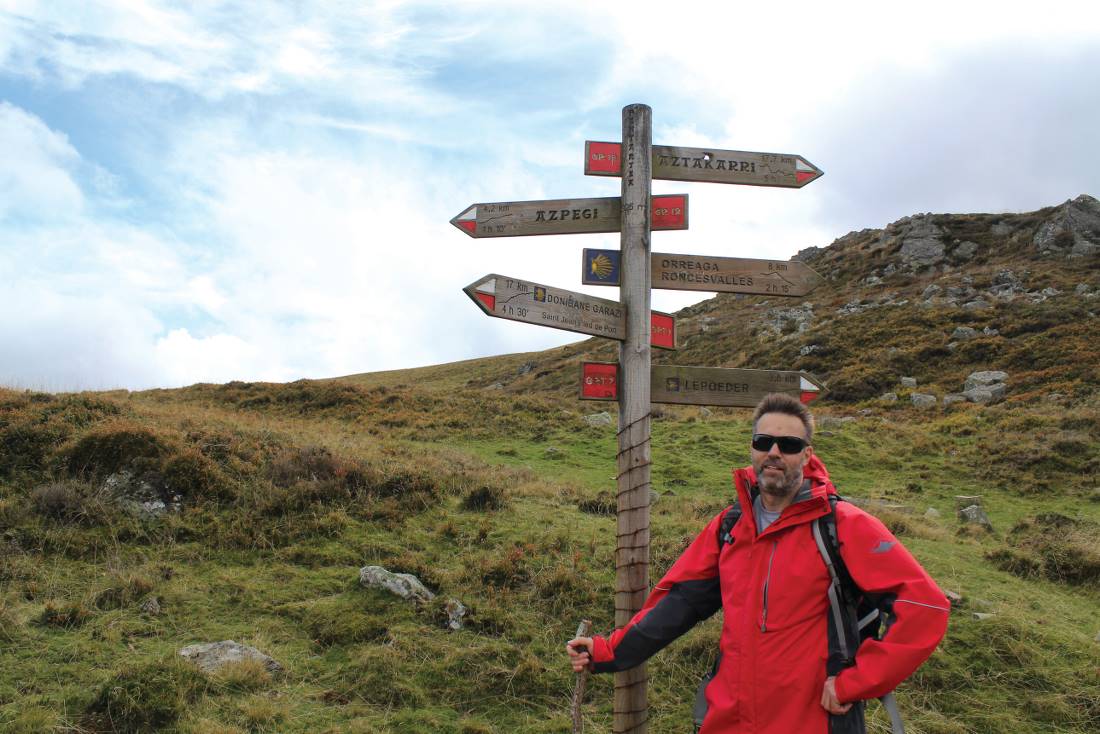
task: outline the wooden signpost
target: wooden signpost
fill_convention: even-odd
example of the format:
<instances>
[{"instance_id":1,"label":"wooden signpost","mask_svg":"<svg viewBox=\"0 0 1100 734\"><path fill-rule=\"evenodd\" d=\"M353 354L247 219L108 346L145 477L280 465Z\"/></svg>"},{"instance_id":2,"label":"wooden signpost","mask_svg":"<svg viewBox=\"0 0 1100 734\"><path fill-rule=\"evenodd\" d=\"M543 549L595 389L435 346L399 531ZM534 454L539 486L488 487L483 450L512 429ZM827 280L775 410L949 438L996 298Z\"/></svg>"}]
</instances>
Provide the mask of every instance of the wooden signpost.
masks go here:
<instances>
[{"instance_id":1,"label":"wooden signpost","mask_svg":"<svg viewBox=\"0 0 1100 734\"><path fill-rule=\"evenodd\" d=\"M621 303L494 274L484 276L463 290L489 316L620 340L617 364L587 363L582 368L581 398L619 401L615 624L624 627L642 606L649 592L650 402L751 407L767 392L788 392L807 402L822 393L822 385L801 372L666 366L651 367L651 347L676 349L675 321L671 315L650 311L651 288L797 296L810 292L822 279L803 263L651 253L651 231L688 228L688 195L651 196L651 179L801 188L824 173L799 155L651 145L652 113L647 105L629 105L622 110L622 142L586 142L585 174L621 177L621 197L485 203L471 205L450 222L472 238L612 232L620 232L620 251L585 250L583 283L620 286ZM615 674L613 733L648 734L646 665Z\"/></svg>"},{"instance_id":2,"label":"wooden signpost","mask_svg":"<svg viewBox=\"0 0 1100 734\"><path fill-rule=\"evenodd\" d=\"M626 339L625 312L623 305L618 302L496 274L488 274L464 288L464 292L489 316L619 340ZM653 347L667 349L676 349L676 334L675 319L671 314L652 312L650 329Z\"/></svg>"},{"instance_id":3,"label":"wooden signpost","mask_svg":"<svg viewBox=\"0 0 1100 734\"><path fill-rule=\"evenodd\" d=\"M824 175L822 171L801 156L794 154L768 153L653 145L652 150L652 178L668 180L799 188ZM618 143L585 141L585 175L620 176L622 167L622 146Z\"/></svg>"},{"instance_id":4,"label":"wooden signpost","mask_svg":"<svg viewBox=\"0 0 1100 734\"><path fill-rule=\"evenodd\" d=\"M809 403L825 393L825 385L806 372L767 370L656 365L651 368L651 399L653 403L730 407L755 407L764 396L770 393L785 393L797 398L804 403ZM586 400L616 400L618 395L618 372L616 363L582 362L580 398Z\"/></svg>"},{"instance_id":5,"label":"wooden signpost","mask_svg":"<svg viewBox=\"0 0 1100 734\"><path fill-rule=\"evenodd\" d=\"M689 290L783 296L804 296L824 281L821 276L802 262L658 253L652 253L651 260L652 287L657 289L676 290ZM582 254L582 284L619 286L620 254L617 250L592 249L585 248Z\"/></svg>"},{"instance_id":6,"label":"wooden signpost","mask_svg":"<svg viewBox=\"0 0 1100 734\"><path fill-rule=\"evenodd\" d=\"M620 197L545 200L473 204L450 221L454 225L473 238L620 232L622 225L622 206ZM682 230L688 228L688 195L656 195L646 207L652 211L651 226L653 230Z\"/></svg>"}]
</instances>

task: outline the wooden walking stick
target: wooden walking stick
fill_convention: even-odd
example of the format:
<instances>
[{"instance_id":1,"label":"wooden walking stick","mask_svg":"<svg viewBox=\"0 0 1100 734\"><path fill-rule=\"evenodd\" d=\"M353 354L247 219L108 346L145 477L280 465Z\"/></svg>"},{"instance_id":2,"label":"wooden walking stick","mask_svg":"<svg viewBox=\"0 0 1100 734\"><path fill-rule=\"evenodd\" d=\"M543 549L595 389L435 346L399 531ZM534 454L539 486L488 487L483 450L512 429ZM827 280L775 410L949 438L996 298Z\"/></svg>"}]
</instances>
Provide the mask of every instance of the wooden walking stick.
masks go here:
<instances>
[{"instance_id":1,"label":"wooden walking stick","mask_svg":"<svg viewBox=\"0 0 1100 734\"><path fill-rule=\"evenodd\" d=\"M583 730L583 723L581 710L588 672L587 668L578 673L572 701L573 734L582 734ZM575 637L587 637L590 633L592 622L589 620L582 620L577 629ZM589 653L591 656L591 649Z\"/></svg>"}]
</instances>

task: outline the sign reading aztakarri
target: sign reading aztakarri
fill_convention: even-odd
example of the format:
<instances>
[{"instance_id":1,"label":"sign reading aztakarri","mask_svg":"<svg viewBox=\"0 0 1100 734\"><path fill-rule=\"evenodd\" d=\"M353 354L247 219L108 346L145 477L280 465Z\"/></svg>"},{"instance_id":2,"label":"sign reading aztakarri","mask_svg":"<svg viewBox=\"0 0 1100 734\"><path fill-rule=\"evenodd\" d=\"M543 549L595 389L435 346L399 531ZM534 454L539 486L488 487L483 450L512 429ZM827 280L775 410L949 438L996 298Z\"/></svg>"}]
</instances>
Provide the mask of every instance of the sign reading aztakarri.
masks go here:
<instances>
[{"instance_id":1,"label":"sign reading aztakarri","mask_svg":"<svg viewBox=\"0 0 1100 734\"><path fill-rule=\"evenodd\" d=\"M464 288L464 292L489 316L619 340L625 340L625 314L622 303L496 274L489 274ZM651 346L676 350L675 318L669 314L651 311Z\"/></svg>"},{"instance_id":2,"label":"sign reading aztakarri","mask_svg":"<svg viewBox=\"0 0 1100 734\"><path fill-rule=\"evenodd\" d=\"M822 171L800 155L652 145L652 179L800 188L823 175ZM585 148L585 175L620 176L622 167L621 143L586 141Z\"/></svg>"},{"instance_id":3,"label":"sign reading aztakarri","mask_svg":"<svg viewBox=\"0 0 1100 734\"><path fill-rule=\"evenodd\" d=\"M541 235L619 232L622 225L622 206L620 197L543 200L474 204L451 220L452 224L470 236L476 238ZM688 229L688 195L661 195L651 197L651 229L656 230Z\"/></svg>"},{"instance_id":4,"label":"sign reading aztakarri","mask_svg":"<svg viewBox=\"0 0 1100 734\"><path fill-rule=\"evenodd\" d=\"M802 262L661 253L651 253L651 287L658 289L689 290L784 296L804 296L824 281L821 276ZM619 285L620 251L585 248L583 252L582 282L587 285Z\"/></svg>"}]
</instances>

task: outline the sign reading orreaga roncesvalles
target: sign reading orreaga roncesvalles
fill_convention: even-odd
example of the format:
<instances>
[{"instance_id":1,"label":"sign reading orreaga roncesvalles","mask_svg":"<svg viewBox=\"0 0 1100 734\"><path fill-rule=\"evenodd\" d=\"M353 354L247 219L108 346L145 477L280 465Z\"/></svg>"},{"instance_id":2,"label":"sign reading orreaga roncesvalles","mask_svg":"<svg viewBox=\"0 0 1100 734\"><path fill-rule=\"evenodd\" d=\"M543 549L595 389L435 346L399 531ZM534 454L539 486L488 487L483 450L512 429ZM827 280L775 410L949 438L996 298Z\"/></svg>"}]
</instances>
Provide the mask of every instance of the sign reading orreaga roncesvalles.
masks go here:
<instances>
[{"instance_id":1,"label":"sign reading orreaga roncesvalles","mask_svg":"<svg viewBox=\"0 0 1100 734\"><path fill-rule=\"evenodd\" d=\"M823 175L823 171L799 155L652 145L652 179L800 188ZM585 148L585 175L620 176L622 167L621 143L586 141Z\"/></svg>"},{"instance_id":2,"label":"sign reading orreaga roncesvalles","mask_svg":"<svg viewBox=\"0 0 1100 734\"><path fill-rule=\"evenodd\" d=\"M494 317L534 324L623 341L625 337L625 316L623 306L618 302L496 274L489 274L464 288L464 292L487 314ZM651 311L651 346L665 349L676 349L675 318L669 314Z\"/></svg>"},{"instance_id":3,"label":"sign reading orreaga roncesvalles","mask_svg":"<svg viewBox=\"0 0 1100 734\"><path fill-rule=\"evenodd\" d=\"M777 392L791 394L806 404L823 394L824 386L813 376L803 372L730 368L689 367L666 365L651 366L651 403L736 407L753 407L767 394ZM585 362L582 366L581 399L596 400L616 400L618 395L616 364Z\"/></svg>"},{"instance_id":4,"label":"sign reading orreaga roncesvalles","mask_svg":"<svg viewBox=\"0 0 1100 734\"><path fill-rule=\"evenodd\" d=\"M785 296L804 296L823 281L820 275L802 262L658 253L651 253L651 286L656 289L689 290ZM619 286L620 253L616 250L591 249L585 248L582 259L582 282L587 285Z\"/></svg>"},{"instance_id":5,"label":"sign reading orreaga roncesvalles","mask_svg":"<svg viewBox=\"0 0 1100 734\"><path fill-rule=\"evenodd\" d=\"M622 217L621 200L618 196L599 198L524 201L473 204L451 220L452 224L470 236L477 238L542 235L619 232L621 228ZM656 230L682 230L688 228L688 195L681 194L651 196L651 229Z\"/></svg>"}]
</instances>

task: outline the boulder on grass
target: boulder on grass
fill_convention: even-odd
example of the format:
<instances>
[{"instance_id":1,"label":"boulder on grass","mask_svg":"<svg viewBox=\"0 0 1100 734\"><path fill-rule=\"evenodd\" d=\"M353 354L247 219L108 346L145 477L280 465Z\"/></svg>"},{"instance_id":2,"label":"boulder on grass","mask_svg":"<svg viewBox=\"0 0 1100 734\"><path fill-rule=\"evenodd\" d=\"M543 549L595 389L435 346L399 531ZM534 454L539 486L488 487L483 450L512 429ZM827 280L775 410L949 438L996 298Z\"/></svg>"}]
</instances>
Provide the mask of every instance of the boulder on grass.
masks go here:
<instances>
[{"instance_id":1,"label":"boulder on grass","mask_svg":"<svg viewBox=\"0 0 1100 734\"><path fill-rule=\"evenodd\" d=\"M219 642L190 645L181 649L178 654L185 659L194 664L205 673L215 673L226 665L248 661L255 661L261 663L269 673L275 673L283 669L280 663L255 648L228 640Z\"/></svg>"}]
</instances>

